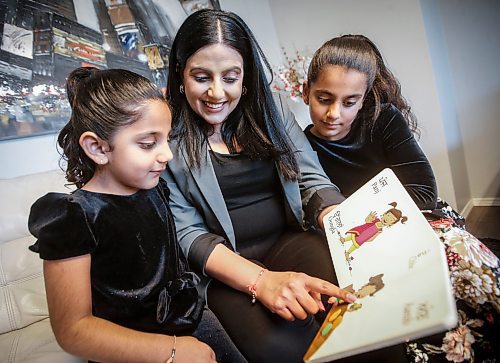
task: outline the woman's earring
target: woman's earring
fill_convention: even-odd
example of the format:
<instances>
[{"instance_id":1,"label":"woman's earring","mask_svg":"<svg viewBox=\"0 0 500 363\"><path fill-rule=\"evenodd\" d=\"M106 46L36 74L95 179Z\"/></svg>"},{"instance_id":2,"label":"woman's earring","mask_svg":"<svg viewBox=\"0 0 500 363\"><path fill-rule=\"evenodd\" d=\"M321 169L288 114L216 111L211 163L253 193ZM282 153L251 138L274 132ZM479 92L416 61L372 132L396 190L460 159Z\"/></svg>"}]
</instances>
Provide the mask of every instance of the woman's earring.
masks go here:
<instances>
[{"instance_id":1,"label":"woman's earring","mask_svg":"<svg viewBox=\"0 0 500 363\"><path fill-rule=\"evenodd\" d=\"M246 95L247 91L247 89L244 85L242 88L242 95Z\"/></svg>"},{"instance_id":2,"label":"woman's earring","mask_svg":"<svg viewBox=\"0 0 500 363\"><path fill-rule=\"evenodd\" d=\"M184 94L185 93L184 86L185 85L180 85L179 89L181 94Z\"/></svg>"}]
</instances>

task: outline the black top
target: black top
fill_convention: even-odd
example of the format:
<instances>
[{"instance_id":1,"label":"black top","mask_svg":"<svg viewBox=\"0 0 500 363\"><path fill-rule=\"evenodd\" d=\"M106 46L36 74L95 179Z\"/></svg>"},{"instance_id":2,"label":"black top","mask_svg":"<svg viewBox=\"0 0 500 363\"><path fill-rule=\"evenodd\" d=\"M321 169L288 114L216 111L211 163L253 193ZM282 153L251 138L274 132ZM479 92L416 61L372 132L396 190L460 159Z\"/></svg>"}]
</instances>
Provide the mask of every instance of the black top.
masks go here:
<instances>
[{"instance_id":1,"label":"black top","mask_svg":"<svg viewBox=\"0 0 500 363\"><path fill-rule=\"evenodd\" d=\"M161 178L158 186L149 190L141 190L129 196L96 193L79 189L71 194L53 193L46 194L33 204L29 218L29 230L38 240L30 249L39 253L42 259L55 260L91 254L91 282L93 315L139 331L169 333L193 331L201 315L202 307L195 287L199 280L197 276L187 271L187 261L178 246L173 218L168 205L168 187Z\"/></svg>"},{"instance_id":2,"label":"black top","mask_svg":"<svg viewBox=\"0 0 500 363\"><path fill-rule=\"evenodd\" d=\"M391 168L409 193L420 209L434 209L437 201L437 189L434 175L428 160L415 139L404 117L398 109L391 105L386 105L383 109L375 123L372 132L363 143L357 142L358 129L362 120L357 119L353 124L351 131L342 140L328 141L314 136L310 130L313 125L306 127L305 134L313 148L318 154L320 162L331 181L339 187L344 195L348 196L386 167Z\"/></svg>"},{"instance_id":3,"label":"black top","mask_svg":"<svg viewBox=\"0 0 500 363\"><path fill-rule=\"evenodd\" d=\"M233 227L236 239L236 249L243 257L259 260L263 258L267 251L284 231L286 224L284 198L275 164L271 159L259 160L252 160L242 154L222 154L210 151L213 166ZM222 229L214 232L220 235L225 235ZM195 242L192 247L196 250L198 242Z\"/></svg>"}]
</instances>

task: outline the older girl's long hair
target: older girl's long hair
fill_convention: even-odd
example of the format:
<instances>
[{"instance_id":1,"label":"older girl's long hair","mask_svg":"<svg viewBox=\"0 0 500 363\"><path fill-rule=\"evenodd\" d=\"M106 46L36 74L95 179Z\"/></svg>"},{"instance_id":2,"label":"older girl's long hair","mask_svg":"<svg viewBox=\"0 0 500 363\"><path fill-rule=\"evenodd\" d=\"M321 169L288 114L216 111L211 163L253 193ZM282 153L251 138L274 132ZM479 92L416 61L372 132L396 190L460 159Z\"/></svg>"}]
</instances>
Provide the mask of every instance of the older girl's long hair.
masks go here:
<instances>
[{"instance_id":1,"label":"older girl's long hair","mask_svg":"<svg viewBox=\"0 0 500 363\"><path fill-rule=\"evenodd\" d=\"M358 140L362 142L368 137L383 107L394 105L404 116L412 132L419 135L416 118L411 111L411 107L402 95L400 83L393 74L386 66L380 52L374 43L364 35L344 35L330 40L323 44L314 55L308 71L308 83L309 87L316 81L323 68L328 65L336 65L359 71L367 76L367 91L362 108L355 119L355 123L359 123L359 131Z\"/></svg>"}]
</instances>

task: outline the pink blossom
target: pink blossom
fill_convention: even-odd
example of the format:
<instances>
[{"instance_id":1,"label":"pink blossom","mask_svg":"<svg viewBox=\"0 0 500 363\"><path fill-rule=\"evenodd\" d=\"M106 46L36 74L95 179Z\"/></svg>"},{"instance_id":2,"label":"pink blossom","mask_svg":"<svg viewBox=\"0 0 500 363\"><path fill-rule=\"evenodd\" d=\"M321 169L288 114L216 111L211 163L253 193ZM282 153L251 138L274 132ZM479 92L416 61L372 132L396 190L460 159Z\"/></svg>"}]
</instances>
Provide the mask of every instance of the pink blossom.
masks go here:
<instances>
[{"instance_id":1,"label":"pink blossom","mask_svg":"<svg viewBox=\"0 0 500 363\"><path fill-rule=\"evenodd\" d=\"M443 344L440 348L446 353L446 357L449 361L458 362L462 362L471 359L473 354L472 345L475 341L475 339L470 330L466 325L461 325L453 331L447 333L443 340Z\"/></svg>"},{"instance_id":2,"label":"pink blossom","mask_svg":"<svg viewBox=\"0 0 500 363\"><path fill-rule=\"evenodd\" d=\"M297 51L294 58L290 58L284 49L282 48L286 61L285 66L280 66L272 72L277 76L274 80L275 84L274 89L288 94L292 100L297 101L302 98L303 88L303 83L307 75L307 69L311 59L309 56L305 57L298 52Z\"/></svg>"}]
</instances>

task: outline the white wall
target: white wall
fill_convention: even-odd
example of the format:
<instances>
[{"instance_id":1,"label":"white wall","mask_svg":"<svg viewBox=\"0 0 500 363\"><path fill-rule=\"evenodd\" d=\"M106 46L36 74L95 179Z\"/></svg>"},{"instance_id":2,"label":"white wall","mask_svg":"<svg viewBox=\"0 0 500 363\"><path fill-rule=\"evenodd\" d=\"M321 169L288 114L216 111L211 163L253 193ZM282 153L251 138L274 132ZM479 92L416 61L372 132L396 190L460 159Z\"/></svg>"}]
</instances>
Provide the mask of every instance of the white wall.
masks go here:
<instances>
[{"instance_id":1,"label":"white wall","mask_svg":"<svg viewBox=\"0 0 500 363\"><path fill-rule=\"evenodd\" d=\"M5 178L10 178L23 175L50 170L58 169L59 154L56 149L56 144L57 134L52 134L43 136L24 138L12 140L8 140L0 142L0 179Z\"/></svg>"},{"instance_id":2,"label":"white wall","mask_svg":"<svg viewBox=\"0 0 500 363\"><path fill-rule=\"evenodd\" d=\"M441 110L434 78L434 73L426 37L424 22L419 2L414 0L313 0L309 1L295 0L274 0L269 2L281 44L292 54L296 50L311 53L326 41L336 36L351 33L362 33L369 37L378 45L388 65L401 82L404 96L409 100L419 121L419 126L422 132L420 143L432 166L436 176L440 195L453 206L457 207L444 127L441 117Z\"/></svg>"},{"instance_id":3,"label":"white wall","mask_svg":"<svg viewBox=\"0 0 500 363\"><path fill-rule=\"evenodd\" d=\"M442 105L450 110L442 116L453 131L448 144L450 152L453 169L458 171L454 180L460 191L461 204L470 200L496 198L497 204L500 197L500 56L500 2L493 0L468 1L462 0L421 0L423 12L429 32L428 36L434 63L441 63L440 72L436 72L438 84L447 85L446 89L440 90ZM431 48L435 40L440 43Z\"/></svg>"},{"instance_id":4,"label":"white wall","mask_svg":"<svg viewBox=\"0 0 500 363\"><path fill-rule=\"evenodd\" d=\"M233 12L239 15L249 27L256 38L267 59L272 65L276 65L282 63L282 57L280 44L275 27L276 20L273 17L270 5L273 1L263 0L254 0L250 1L234 0L220 0L221 9Z\"/></svg>"},{"instance_id":5,"label":"white wall","mask_svg":"<svg viewBox=\"0 0 500 363\"><path fill-rule=\"evenodd\" d=\"M465 154L462 136L457 117L457 101L456 101L454 81L450 66L450 62L448 48L444 34L442 18L439 9L439 3L434 0L421 0L422 13L424 18L428 43L431 56L439 99L440 100L442 121L446 131L446 145L448 150L453 181L456 194L457 204L460 208L467 204L470 198L470 188L465 158Z\"/></svg>"}]
</instances>

